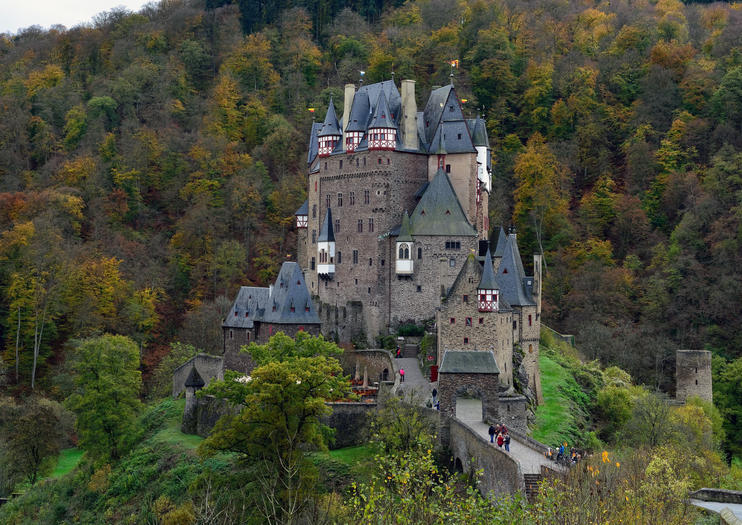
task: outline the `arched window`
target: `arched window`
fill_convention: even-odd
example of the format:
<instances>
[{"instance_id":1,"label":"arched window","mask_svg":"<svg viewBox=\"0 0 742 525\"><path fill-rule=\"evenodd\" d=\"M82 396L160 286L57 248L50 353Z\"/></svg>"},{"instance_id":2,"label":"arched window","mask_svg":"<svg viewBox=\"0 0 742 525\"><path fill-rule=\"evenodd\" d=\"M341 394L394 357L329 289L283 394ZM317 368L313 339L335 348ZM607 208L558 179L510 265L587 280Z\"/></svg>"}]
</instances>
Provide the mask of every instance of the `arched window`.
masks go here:
<instances>
[{"instance_id":1,"label":"arched window","mask_svg":"<svg viewBox=\"0 0 742 525\"><path fill-rule=\"evenodd\" d=\"M400 259L404 259L404 245L400 245L399 250L398 258Z\"/></svg>"},{"instance_id":2,"label":"arched window","mask_svg":"<svg viewBox=\"0 0 742 525\"><path fill-rule=\"evenodd\" d=\"M409 249L408 245L404 245L404 259L409 259Z\"/></svg>"}]
</instances>

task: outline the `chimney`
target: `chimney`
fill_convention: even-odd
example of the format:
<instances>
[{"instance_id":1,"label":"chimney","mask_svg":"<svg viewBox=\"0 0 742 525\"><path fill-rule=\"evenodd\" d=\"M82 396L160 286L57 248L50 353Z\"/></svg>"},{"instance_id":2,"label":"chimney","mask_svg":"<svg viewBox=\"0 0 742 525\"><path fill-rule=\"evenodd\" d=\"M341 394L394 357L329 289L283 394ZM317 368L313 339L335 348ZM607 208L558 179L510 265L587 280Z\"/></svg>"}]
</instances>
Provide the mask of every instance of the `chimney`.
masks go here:
<instances>
[{"instance_id":1,"label":"chimney","mask_svg":"<svg viewBox=\"0 0 742 525\"><path fill-rule=\"evenodd\" d=\"M349 124L352 105L355 93L355 84L346 84L344 90L344 105L342 139L342 149L345 150L346 138L346 131L345 131Z\"/></svg>"},{"instance_id":2,"label":"chimney","mask_svg":"<svg viewBox=\"0 0 742 525\"><path fill-rule=\"evenodd\" d=\"M401 126L403 146L407 149L418 150L417 125L417 107L415 97L415 80L402 80L401 86L402 110L402 124Z\"/></svg>"}]
</instances>

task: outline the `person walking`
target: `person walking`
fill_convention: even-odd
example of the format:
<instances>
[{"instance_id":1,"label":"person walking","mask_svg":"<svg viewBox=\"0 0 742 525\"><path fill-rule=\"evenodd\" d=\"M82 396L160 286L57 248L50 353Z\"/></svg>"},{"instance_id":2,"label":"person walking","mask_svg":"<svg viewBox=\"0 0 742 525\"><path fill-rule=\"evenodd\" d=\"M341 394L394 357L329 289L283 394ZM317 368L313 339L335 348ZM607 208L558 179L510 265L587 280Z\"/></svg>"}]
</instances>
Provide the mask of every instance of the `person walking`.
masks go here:
<instances>
[{"instance_id":1,"label":"person walking","mask_svg":"<svg viewBox=\"0 0 742 525\"><path fill-rule=\"evenodd\" d=\"M403 368L400 368L399 372L400 376L400 383L403 383L404 381L405 372Z\"/></svg>"},{"instance_id":2,"label":"person walking","mask_svg":"<svg viewBox=\"0 0 742 525\"><path fill-rule=\"evenodd\" d=\"M504 436L504 446L506 451L509 452L510 452L510 443L511 437L510 439L509 433L506 432Z\"/></svg>"},{"instance_id":3,"label":"person walking","mask_svg":"<svg viewBox=\"0 0 742 525\"><path fill-rule=\"evenodd\" d=\"M504 443L504 438L501 432L497 437L497 443L498 447L502 448Z\"/></svg>"},{"instance_id":4,"label":"person walking","mask_svg":"<svg viewBox=\"0 0 742 525\"><path fill-rule=\"evenodd\" d=\"M492 443L494 442L494 438L496 431L495 432L495 427L491 424L488 431L490 438L490 442Z\"/></svg>"},{"instance_id":5,"label":"person walking","mask_svg":"<svg viewBox=\"0 0 742 525\"><path fill-rule=\"evenodd\" d=\"M401 348L398 346L397 345L395 357L397 358L401 358Z\"/></svg>"}]
</instances>

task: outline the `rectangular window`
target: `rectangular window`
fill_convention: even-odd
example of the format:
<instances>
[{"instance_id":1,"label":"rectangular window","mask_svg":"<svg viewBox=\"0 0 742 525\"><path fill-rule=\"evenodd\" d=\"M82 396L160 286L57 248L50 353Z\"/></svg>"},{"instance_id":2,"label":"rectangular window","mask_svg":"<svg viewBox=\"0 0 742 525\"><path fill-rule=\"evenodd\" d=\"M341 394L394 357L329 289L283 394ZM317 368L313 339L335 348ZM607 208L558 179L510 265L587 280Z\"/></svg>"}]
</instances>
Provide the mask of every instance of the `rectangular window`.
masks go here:
<instances>
[{"instance_id":1,"label":"rectangular window","mask_svg":"<svg viewBox=\"0 0 742 525\"><path fill-rule=\"evenodd\" d=\"M374 220L373 218L369 218L368 221L368 231L370 232L374 232Z\"/></svg>"},{"instance_id":2,"label":"rectangular window","mask_svg":"<svg viewBox=\"0 0 742 525\"><path fill-rule=\"evenodd\" d=\"M353 264L357 264L358 262L358 252L357 250L353 250L352 254L353 260Z\"/></svg>"},{"instance_id":3,"label":"rectangular window","mask_svg":"<svg viewBox=\"0 0 742 525\"><path fill-rule=\"evenodd\" d=\"M421 285L417 285L416 290L419 294L421 291Z\"/></svg>"},{"instance_id":4,"label":"rectangular window","mask_svg":"<svg viewBox=\"0 0 742 525\"><path fill-rule=\"evenodd\" d=\"M357 224L357 231L358 233L362 233L363 231L363 221L362 219L358 219Z\"/></svg>"},{"instance_id":5,"label":"rectangular window","mask_svg":"<svg viewBox=\"0 0 742 525\"><path fill-rule=\"evenodd\" d=\"M446 164L445 169L446 173L450 173L451 171L451 166L450 164Z\"/></svg>"},{"instance_id":6,"label":"rectangular window","mask_svg":"<svg viewBox=\"0 0 742 525\"><path fill-rule=\"evenodd\" d=\"M311 240L312 244L315 244L316 242L316 230L312 230Z\"/></svg>"},{"instance_id":7,"label":"rectangular window","mask_svg":"<svg viewBox=\"0 0 742 525\"><path fill-rule=\"evenodd\" d=\"M466 317L465 321L465 325L468 327L471 327L472 325L472 318L470 317Z\"/></svg>"},{"instance_id":8,"label":"rectangular window","mask_svg":"<svg viewBox=\"0 0 742 525\"><path fill-rule=\"evenodd\" d=\"M311 259L310 268L311 270L315 270L315 257L312 257Z\"/></svg>"},{"instance_id":9,"label":"rectangular window","mask_svg":"<svg viewBox=\"0 0 742 525\"><path fill-rule=\"evenodd\" d=\"M446 241L445 244L445 249L448 250L459 250L461 249L461 245L460 241Z\"/></svg>"},{"instance_id":10,"label":"rectangular window","mask_svg":"<svg viewBox=\"0 0 742 525\"><path fill-rule=\"evenodd\" d=\"M532 316L530 313L528 316L528 323L529 327L532 326Z\"/></svg>"},{"instance_id":11,"label":"rectangular window","mask_svg":"<svg viewBox=\"0 0 742 525\"><path fill-rule=\"evenodd\" d=\"M464 340L463 341L465 345L469 343L469 339L468 337L464 337Z\"/></svg>"},{"instance_id":12,"label":"rectangular window","mask_svg":"<svg viewBox=\"0 0 742 525\"><path fill-rule=\"evenodd\" d=\"M337 196L337 203L338 207L342 207L343 203L343 195L342 193L338 193Z\"/></svg>"},{"instance_id":13,"label":"rectangular window","mask_svg":"<svg viewBox=\"0 0 742 525\"><path fill-rule=\"evenodd\" d=\"M343 160L340 160L339 163L339 168L342 169L343 167Z\"/></svg>"},{"instance_id":14,"label":"rectangular window","mask_svg":"<svg viewBox=\"0 0 742 525\"><path fill-rule=\"evenodd\" d=\"M455 318L451 317L453 318L450 318L450 324L455 324Z\"/></svg>"},{"instance_id":15,"label":"rectangular window","mask_svg":"<svg viewBox=\"0 0 742 525\"><path fill-rule=\"evenodd\" d=\"M468 295L464 294L462 297L463 304L464 303L468 303Z\"/></svg>"},{"instance_id":16,"label":"rectangular window","mask_svg":"<svg viewBox=\"0 0 742 525\"><path fill-rule=\"evenodd\" d=\"M514 320L513 323L513 328L514 330L517 329L517 321Z\"/></svg>"},{"instance_id":17,"label":"rectangular window","mask_svg":"<svg viewBox=\"0 0 742 525\"><path fill-rule=\"evenodd\" d=\"M449 265L451 268L455 267L456 263L456 259L454 258L450 258L449 261Z\"/></svg>"},{"instance_id":18,"label":"rectangular window","mask_svg":"<svg viewBox=\"0 0 742 525\"><path fill-rule=\"evenodd\" d=\"M355 196L353 191L351 191L349 195L349 205L354 205L355 201Z\"/></svg>"},{"instance_id":19,"label":"rectangular window","mask_svg":"<svg viewBox=\"0 0 742 525\"><path fill-rule=\"evenodd\" d=\"M312 207L312 218L316 218L317 214L317 206L315 203Z\"/></svg>"},{"instance_id":20,"label":"rectangular window","mask_svg":"<svg viewBox=\"0 0 742 525\"><path fill-rule=\"evenodd\" d=\"M372 263L373 259L371 258L369 258L369 266L372 266Z\"/></svg>"},{"instance_id":21,"label":"rectangular window","mask_svg":"<svg viewBox=\"0 0 742 525\"><path fill-rule=\"evenodd\" d=\"M369 190L364 190L364 204L369 204L370 202L370 194Z\"/></svg>"},{"instance_id":22,"label":"rectangular window","mask_svg":"<svg viewBox=\"0 0 742 525\"><path fill-rule=\"evenodd\" d=\"M419 260L422 259L422 248L420 247L418 247L418 253L417 257Z\"/></svg>"},{"instance_id":23,"label":"rectangular window","mask_svg":"<svg viewBox=\"0 0 742 525\"><path fill-rule=\"evenodd\" d=\"M337 264L341 264L342 260L342 255L340 251L338 251L336 256L336 260Z\"/></svg>"},{"instance_id":24,"label":"rectangular window","mask_svg":"<svg viewBox=\"0 0 742 525\"><path fill-rule=\"evenodd\" d=\"M381 259L380 263L382 267L385 265L385 260L383 259Z\"/></svg>"},{"instance_id":25,"label":"rectangular window","mask_svg":"<svg viewBox=\"0 0 742 525\"><path fill-rule=\"evenodd\" d=\"M482 325L483 323L484 319L485 318L481 317L479 319L479 324Z\"/></svg>"},{"instance_id":26,"label":"rectangular window","mask_svg":"<svg viewBox=\"0 0 742 525\"><path fill-rule=\"evenodd\" d=\"M326 208L330 208L331 207L331 203L330 196L329 193L326 197Z\"/></svg>"},{"instance_id":27,"label":"rectangular window","mask_svg":"<svg viewBox=\"0 0 742 525\"><path fill-rule=\"evenodd\" d=\"M340 230L340 220L336 218L334 227L335 229L335 233L338 233Z\"/></svg>"}]
</instances>

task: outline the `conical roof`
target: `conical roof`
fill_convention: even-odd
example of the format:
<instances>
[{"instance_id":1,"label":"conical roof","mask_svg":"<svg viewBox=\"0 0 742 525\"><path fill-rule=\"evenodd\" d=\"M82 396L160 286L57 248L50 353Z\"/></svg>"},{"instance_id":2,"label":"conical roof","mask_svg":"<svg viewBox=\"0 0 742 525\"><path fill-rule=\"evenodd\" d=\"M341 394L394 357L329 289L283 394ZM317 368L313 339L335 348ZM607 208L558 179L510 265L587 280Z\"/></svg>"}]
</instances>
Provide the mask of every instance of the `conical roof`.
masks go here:
<instances>
[{"instance_id":1,"label":"conical roof","mask_svg":"<svg viewBox=\"0 0 742 525\"><path fill-rule=\"evenodd\" d=\"M328 208L325 217L324 221L322 225L318 239L318 242L335 242L334 231L332 223L332 219L331 208Z\"/></svg>"},{"instance_id":2,"label":"conical roof","mask_svg":"<svg viewBox=\"0 0 742 525\"><path fill-rule=\"evenodd\" d=\"M439 155L446 155L447 153L444 143L443 134L441 130L438 135L438 140L434 151L430 152Z\"/></svg>"},{"instance_id":3,"label":"conical roof","mask_svg":"<svg viewBox=\"0 0 742 525\"><path fill-rule=\"evenodd\" d=\"M411 217L413 235L424 235L447 236L455 235L470 236L476 236L476 230L469 222L463 210L448 176L440 167L435 176L425 190Z\"/></svg>"},{"instance_id":4,"label":"conical roof","mask_svg":"<svg viewBox=\"0 0 742 525\"><path fill-rule=\"evenodd\" d=\"M308 215L308 200L305 200L301 207L296 211L294 215L297 215L304 216Z\"/></svg>"},{"instance_id":5,"label":"conical roof","mask_svg":"<svg viewBox=\"0 0 742 525\"><path fill-rule=\"evenodd\" d=\"M205 382L201 376L196 369L195 365L193 365L189 374L185 382L185 387L202 388L205 386Z\"/></svg>"},{"instance_id":6,"label":"conical roof","mask_svg":"<svg viewBox=\"0 0 742 525\"><path fill-rule=\"evenodd\" d=\"M497 242L494 255L496 257L502 257L507 243L507 236L502 226L500 226Z\"/></svg>"},{"instance_id":7,"label":"conical roof","mask_svg":"<svg viewBox=\"0 0 742 525\"><path fill-rule=\"evenodd\" d=\"M397 242L412 242L413 240L411 233L411 228L409 216L406 210L403 215L402 221L398 237L397 238Z\"/></svg>"},{"instance_id":8,"label":"conical roof","mask_svg":"<svg viewBox=\"0 0 742 525\"><path fill-rule=\"evenodd\" d=\"M474 122L474 126L472 132L472 142L475 147L480 146L489 147L488 134L487 135L486 125L485 121L478 115Z\"/></svg>"},{"instance_id":9,"label":"conical roof","mask_svg":"<svg viewBox=\"0 0 742 525\"><path fill-rule=\"evenodd\" d=\"M535 303L526 292L524 285L525 273L517 244L516 234L512 233L507 236L507 241L498 270L496 277L497 281L500 285L501 294L511 306L535 305Z\"/></svg>"},{"instance_id":10,"label":"conical roof","mask_svg":"<svg viewBox=\"0 0 742 525\"><path fill-rule=\"evenodd\" d=\"M478 285L478 289L499 289L495 276L490 249L488 247L485 257L482 276Z\"/></svg>"},{"instance_id":11,"label":"conical roof","mask_svg":"<svg viewBox=\"0 0 742 525\"><path fill-rule=\"evenodd\" d=\"M334 107L333 99L331 97L325 119L321 129L318 134L318 137L329 136L338 136L342 135Z\"/></svg>"},{"instance_id":12,"label":"conical roof","mask_svg":"<svg viewBox=\"0 0 742 525\"><path fill-rule=\"evenodd\" d=\"M377 101L376 106L371 122L368 127L369 129L376 128L392 128L396 129L397 127L390 113L384 92L380 91Z\"/></svg>"}]
</instances>

